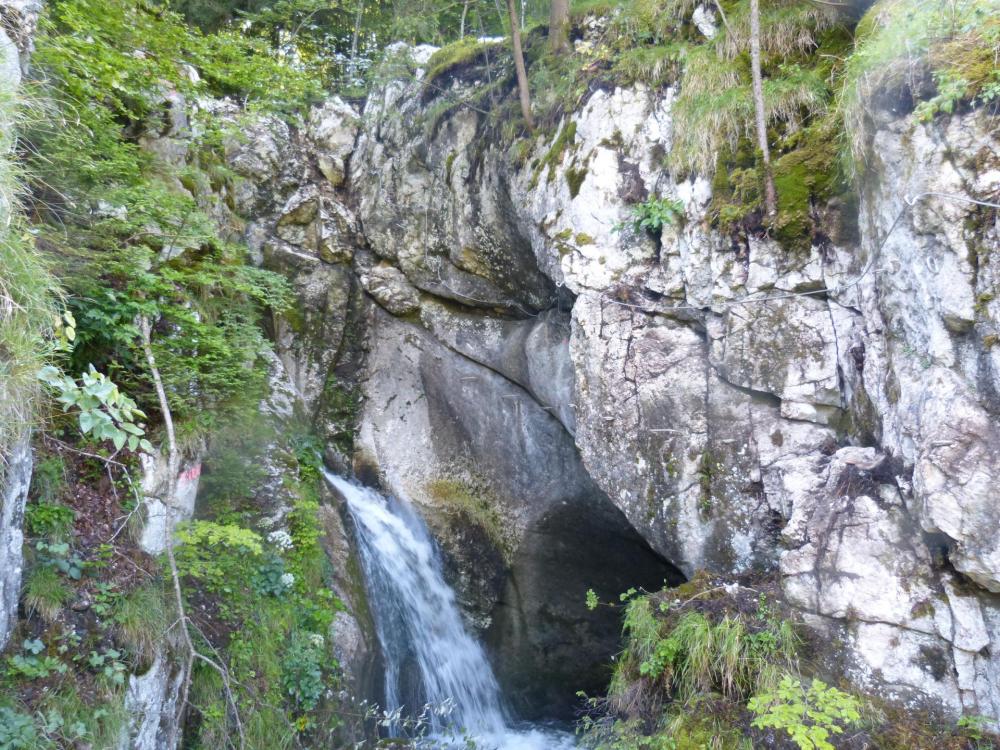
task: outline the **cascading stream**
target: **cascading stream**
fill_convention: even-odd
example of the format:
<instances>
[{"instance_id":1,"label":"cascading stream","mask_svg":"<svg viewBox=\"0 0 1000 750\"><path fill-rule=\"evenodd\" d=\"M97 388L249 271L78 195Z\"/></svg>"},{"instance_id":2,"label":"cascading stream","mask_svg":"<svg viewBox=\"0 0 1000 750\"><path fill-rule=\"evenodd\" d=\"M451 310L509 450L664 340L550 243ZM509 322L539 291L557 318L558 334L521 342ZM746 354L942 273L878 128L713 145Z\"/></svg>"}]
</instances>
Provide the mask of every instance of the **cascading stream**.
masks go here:
<instances>
[{"instance_id":1,"label":"cascading stream","mask_svg":"<svg viewBox=\"0 0 1000 750\"><path fill-rule=\"evenodd\" d=\"M499 687L481 646L465 631L452 589L444 581L440 561L426 526L409 506L325 471L326 480L344 497L357 530L359 550L378 636L385 661L385 708L391 712L405 705L409 686L404 684L408 672L417 672L419 701L436 706L454 706L446 716L431 714L432 735L439 738L467 733L483 750L555 750L574 747L569 735L535 729L519 730L512 728L503 709Z\"/></svg>"}]
</instances>

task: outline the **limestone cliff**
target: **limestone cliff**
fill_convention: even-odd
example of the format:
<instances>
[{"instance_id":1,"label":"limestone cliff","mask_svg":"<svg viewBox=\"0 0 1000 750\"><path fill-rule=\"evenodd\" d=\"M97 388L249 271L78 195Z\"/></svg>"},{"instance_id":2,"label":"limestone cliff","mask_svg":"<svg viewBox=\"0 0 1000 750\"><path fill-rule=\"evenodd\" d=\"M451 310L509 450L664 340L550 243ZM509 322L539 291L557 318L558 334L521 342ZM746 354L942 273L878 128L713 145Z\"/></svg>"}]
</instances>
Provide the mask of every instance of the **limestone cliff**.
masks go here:
<instances>
[{"instance_id":1,"label":"limestone cliff","mask_svg":"<svg viewBox=\"0 0 1000 750\"><path fill-rule=\"evenodd\" d=\"M806 251L793 251L760 233L738 240L713 228L706 215L712 186L705 178L677 179L658 162L671 147L673 89L655 92L641 86L594 91L553 135L519 158L486 127L484 115L459 105L435 120L420 68L433 50L409 50L414 73L374 91L359 116L337 116L358 134L346 170L346 191L310 199L291 189L274 222L284 239L264 246L264 257L297 259L305 273L339 279L308 311L332 304L325 325L358 309L353 283L363 288L366 354L354 457L357 469L425 508L440 536L474 623L495 633L528 623L540 602L517 597L517 573L543 537L550 549L566 542L559 513L599 514L606 542L637 533L657 575L670 571L778 575L787 598L838 647L829 656L859 684L889 696L997 717L998 562L994 492L999 471L996 212L972 200L989 201L1000 186L996 135L982 110L923 125L906 112L881 110L862 187L857 236L831 228ZM683 204L683 220L656 236L619 229L637 195L665 195ZM319 238L337 231L354 259L324 257ZM561 559L585 590L591 552ZM460 95L483 83L467 72L447 82ZM473 556L476 544L502 553L493 559ZM332 216L348 216L340 230L326 230ZM484 533L468 537L469 520Z\"/></svg>"},{"instance_id":2,"label":"limestone cliff","mask_svg":"<svg viewBox=\"0 0 1000 750\"><path fill-rule=\"evenodd\" d=\"M235 177L194 195L232 236L247 241L258 263L285 274L295 291L296 308L270 321L277 352L267 411L279 421L297 412L328 440L330 462L417 504L434 530L469 622L493 649L500 679L523 714L565 714L578 688L599 686L620 630L614 614L589 614L581 607L588 587L609 598L629 586L674 584L702 569L728 577L770 577L828 645L827 667L888 698L1000 719L1000 547L995 486L1000 482L1000 232L994 203L1000 188L1000 142L989 113L974 109L922 124L907 110L878 107L857 207L816 205L810 247L786 247L763 231L723 232L711 220L712 180L673 173L662 165L674 142L676 87L598 86L563 118L555 132L514 144L491 127L487 114L461 102L487 84L486 73L467 65L423 85L432 48L400 46L361 109L332 96L297 129L273 117L253 117L231 102L168 100L169 122L142 144L165 159L190 160L188 108L201 107L229 128L224 157ZM364 684L373 646L358 582L351 575L349 531L326 500L327 551L338 563L338 592L350 605L334 624L333 645L357 684ZM3 514L0 534L0 643L16 608L20 516L31 459L24 448L0 475ZM174 676L159 660L131 685L134 747L152 747L175 698ZM677 221L654 234L630 227L630 207L652 195L680 205ZM265 505L278 529L288 509L278 462L269 464Z\"/></svg>"}]
</instances>

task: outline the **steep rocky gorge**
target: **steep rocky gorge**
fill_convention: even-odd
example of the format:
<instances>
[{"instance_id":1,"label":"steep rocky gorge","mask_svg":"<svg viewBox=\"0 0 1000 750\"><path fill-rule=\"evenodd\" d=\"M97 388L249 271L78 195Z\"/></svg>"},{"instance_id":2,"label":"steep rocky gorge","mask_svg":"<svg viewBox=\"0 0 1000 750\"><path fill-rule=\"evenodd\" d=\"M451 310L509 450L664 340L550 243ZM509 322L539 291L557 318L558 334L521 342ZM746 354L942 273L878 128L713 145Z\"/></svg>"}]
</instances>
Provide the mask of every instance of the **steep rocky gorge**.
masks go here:
<instances>
[{"instance_id":1,"label":"steep rocky gorge","mask_svg":"<svg viewBox=\"0 0 1000 750\"><path fill-rule=\"evenodd\" d=\"M493 635L504 633L523 555L532 555L534 534L552 534L542 546L557 546L567 527L556 514L565 503L612 518L612 505L661 560L688 576L701 569L728 575L777 574L787 598L832 645L829 657L859 685L892 697L997 717L997 587L994 485L998 465L997 232L994 213L969 199L990 200L1000 184L995 136L986 113L974 111L933 125L918 124L907 110L880 109L857 216L856 238L831 220L807 252L790 250L764 235L737 240L713 230L705 219L712 188L704 178L677 180L658 165L671 146L671 90L599 89L521 162L487 136L481 114L457 105L436 119L428 114L436 98L421 86L419 67L432 50L412 50L415 79L392 81L370 98L359 117L343 203L354 210L365 243L355 249L352 267L369 304L355 465L396 494L414 499L436 523L473 617ZM489 587L465 524L453 524L455 495L489 509L476 520L487 531L498 531L513 561L507 583ZM683 201L685 220L656 239L616 229L631 202L650 193ZM591 583L583 559L570 558L557 587L575 598ZM483 81L467 69L450 80L454 98ZM497 639L498 664L510 664L510 640ZM263 250L274 258L293 252L281 241ZM530 599L516 617L532 623Z\"/></svg>"},{"instance_id":2,"label":"steep rocky gorge","mask_svg":"<svg viewBox=\"0 0 1000 750\"><path fill-rule=\"evenodd\" d=\"M433 47L399 47L382 82L359 110L333 96L298 130L274 117L254 117L230 102L165 97L163 119L149 127L142 144L161 159L189 161L192 108L233 126L224 157L235 178L191 189L233 238L245 240L258 263L284 274L294 286L296 308L273 321L272 395L267 407L278 422L301 410L328 442L327 463L415 503L435 534L469 624L484 638L506 694L522 716L570 717L576 689L601 690L620 630L616 614L583 607L587 588L610 600L626 588L676 584L702 570L730 578L771 578L825 644L827 667L865 689L908 704L1000 718L1000 558L996 486L1000 479L1000 232L996 211L974 201L995 202L1000 186L1000 141L989 115L980 109L921 124L904 108L878 105L858 206L813 206L817 227L809 249L789 248L760 231L734 237L711 226L712 181L674 175L661 165L672 144L674 88L599 87L551 133L519 151L490 130L487 115L460 102L488 81L477 66L460 66L428 87L421 80ZM345 668L365 686L376 646L352 569L349 531L338 514L327 511L328 543L348 610L337 617L334 639ZM132 683L135 747L158 747L177 677L160 662ZM3 475L0 573L19 571L20 517L30 463L22 450ZM656 236L621 226L634 203L654 194L682 202L683 219ZM18 574L0 582L0 635L17 607ZM274 518L287 511L276 464L268 467ZM155 552L164 528L150 524L144 546ZM194 513L197 482L180 484ZM197 478L198 455L184 467L186 479Z\"/></svg>"}]
</instances>

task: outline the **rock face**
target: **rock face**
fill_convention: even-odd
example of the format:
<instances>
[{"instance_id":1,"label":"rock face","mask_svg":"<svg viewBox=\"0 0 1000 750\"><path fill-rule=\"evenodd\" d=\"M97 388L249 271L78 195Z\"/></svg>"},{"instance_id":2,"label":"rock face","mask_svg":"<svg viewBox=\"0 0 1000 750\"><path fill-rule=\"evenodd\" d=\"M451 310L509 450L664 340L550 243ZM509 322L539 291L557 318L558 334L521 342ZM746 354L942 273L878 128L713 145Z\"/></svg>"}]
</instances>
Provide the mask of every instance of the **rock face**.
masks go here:
<instances>
[{"instance_id":1,"label":"rock face","mask_svg":"<svg viewBox=\"0 0 1000 750\"><path fill-rule=\"evenodd\" d=\"M436 529L472 623L486 628L496 655L532 627L506 613L517 591L528 590L543 558L575 534L546 538L561 513L617 513L658 559L675 571L774 575L811 624L844 647L829 660L861 684L900 700L999 717L995 653L1000 653L998 510L994 491L1000 470L999 252L996 211L968 201L987 200L1000 189L999 147L987 113L973 111L930 125L893 113L879 114L858 219L859 239L832 230L808 251L790 251L764 235L734 239L713 229L706 215L712 187L706 179L677 179L659 165L671 146L673 90L598 89L549 136L518 152L488 134L480 113L458 106L430 120L434 99L417 81L390 82L367 101L347 180L368 249L355 254L356 273L375 308L369 315L356 466L364 474L418 503ZM614 229L648 195L674 199L683 205L683 220L656 236ZM457 97L482 82L467 70L443 81ZM418 80L428 52L417 50L411 62ZM500 556L468 552L493 547ZM500 669L508 688L519 683Z\"/></svg>"},{"instance_id":2,"label":"rock face","mask_svg":"<svg viewBox=\"0 0 1000 750\"><path fill-rule=\"evenodd\" d=\"M0 651L4 648L16 623L23 564L23 517L33 466L30 444L30 435L11 434L10 425L0 425L0 555ZM31 0L0 0L0 95L5 96L5 104L0 109L0 128L5 134L0 140L0 167L9 170L15 143L13 139L16 95L32 48L32 41L42 3ZM6 235L11 229L11 214L13 207L6 196L0 199L0 241L7 241ZM0 398L19 402L24 396L7 388L0 382ZM5 316L0 315L0 325L6 325Z\"/></svg>"},{"instance_id":3,"label":"rock face","mask_svg":"<svg viewBox=\"0 0 1000 750\"><path fill-rule=\"evenodd\" d=\"M169 658L158 655L149 669L143 675L130 675L125 698L125 709L129 715L129 723L120 744L121 750L162 750L177 746L182 733L177 725L178 713L177 706L184 675Z\"/></svg>"},{"instance_id":4,"label":"rock face","mask_svg":"<svg viewBox=\"0 0 1000 750\"><path fill-rule=\"evenodd\" d=\"M188 457L182 460L177 475L173 480L173 495L168 497L171 491L170 470L166 456L159 454L154 457L142 453L140 457L143 473L141 484L145 509L145 520L139 542L142 549L150 555L158 555L166 550L168 534L172 534L175 526L190 519L194 513L202 466L200 457Z\"/></svg>"},{"instance_id":5,"label":"rock face","mask_svg":"<svg viewBox=\"0 0 1000 750\"><path fill-rule=\"evenodd\" d=\"M972 110L925 125L895 113L877 113L854 239L832 227L807 250L785 248L762 233L733 237L712 227L710 180L672 175L661 166L672 145L673 89L597 88L548 135L514 146L497 137L479 111L435 100L441 87L458 101L485 83L474 70L441 77L431 92L419 82L431 49L399 50L410 57L413 78L383 83L359 113L337 98L316 109L301 132L267 116L251 120L227 146L226 163L243 178L208 196L221 223L246 240L256 260L290 279L297 307L275 319L274 413L303 415L361 477L415 503L433 530L470 625L484 635L504 688L524 715L565 713L579 688L601 684L597 666L614 650L619 624L582 606L588 587L607 599L631 586L675 583L701 569L728 576L770 575L830 648L823 654L829 668L876 692L911 704L1000 718L1000 512L994 488L1000 481L1000 234L996 210L976 203L1000 192L1000 144L987 112ZM360 601L334 624L332 641L357 684L365 684L371 643ZM633 205L656 196L675 201L684 214L656 236L628 227ZM350 568L349 533L331 506L325 519L330 557ZM178 117L148 147L185 159ZM236 105L204 102L220 119L236 122ZM346 601L358 581L338 581ZM814 206L818 216L835 214L833 206Z\"/></svg>"},{"instance_id":6,"label":"rock face","mask_svg":"<svg viewBox=\"0 0 1000 750\"><path fill-rule=\"evenodd\" d=\"M442 331L440 339L419 325L376 313L371 327L364 410L360 418L357 464L373 467L388 490L417 504L441 543L446 568L473 627L483 629L508 700L526 717L571 717L576 690L601 690L608 676L602 669L616 650L620 628L616 613L608 609L595 615L582 606L589 587L609 599L621 591L626 569L632 582L654 588L684 580L682 575L648 546L586 472L556 406L541 404L540 393L557 404L569 394L565 368L546 370L551 363L567 364L568 320L558 313L523 322L456 317L439 308L428 308L431 329Z\"/></svg>"},{"instance_id":7,"label":"rock face","mask_svg":"<svg viewBox=\"0 0 1000 750\"><path fill-rule=\"evenodd\" d=\"M23 565L23 523L24 509L31 477L33 464L29 442L26 437L16 443L9 455L3 456L4 462L0 471L0 650L6 645L16 622Z\"/></svg>"}]
</instances>

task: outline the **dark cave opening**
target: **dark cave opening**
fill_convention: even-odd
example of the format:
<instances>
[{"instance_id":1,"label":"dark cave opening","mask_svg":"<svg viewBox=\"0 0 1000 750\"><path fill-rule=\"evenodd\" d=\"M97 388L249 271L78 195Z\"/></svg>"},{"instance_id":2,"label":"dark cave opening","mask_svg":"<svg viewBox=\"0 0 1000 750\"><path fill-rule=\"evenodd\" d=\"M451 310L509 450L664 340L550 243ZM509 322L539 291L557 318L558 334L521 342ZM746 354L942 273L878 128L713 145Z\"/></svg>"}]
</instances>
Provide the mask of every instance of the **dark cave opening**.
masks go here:
<instances>
[{"instance_id":1,"label":"dark cave opening","mask_svg":"<svg viewBox=\"0 0 1000 750\"><path fill-rule=\"evenodd\" d=\"M602 603L618 603L620 594L631 587L653 591L685 582L683 573L653 550L602 492L577 501L566 501L551 508L526 533L505 580L484 640L509 708L520 719L532 721L541 719L574 720L580 707L579 690L591 695L603 695L610 680L612 660L621 647L621 608L601 605L591 611L586 604L586 592L592 588Z\"/></svg>"}]
</instances>

